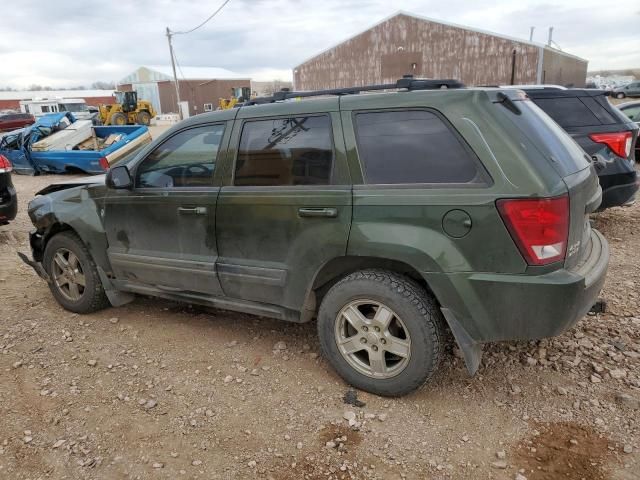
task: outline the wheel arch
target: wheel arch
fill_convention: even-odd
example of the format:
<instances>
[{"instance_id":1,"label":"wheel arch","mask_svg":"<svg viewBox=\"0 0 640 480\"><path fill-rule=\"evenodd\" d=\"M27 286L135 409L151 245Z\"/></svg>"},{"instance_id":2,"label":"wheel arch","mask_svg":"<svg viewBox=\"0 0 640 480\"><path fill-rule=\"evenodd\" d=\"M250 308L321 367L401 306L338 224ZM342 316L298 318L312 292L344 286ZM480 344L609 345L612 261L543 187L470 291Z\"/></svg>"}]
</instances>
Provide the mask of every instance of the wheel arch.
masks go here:
<instances>
[{"instance_id":1,"label":"wheel arch","mask_svg":"<svg viewBox=\"0 0 640 480\"><path fill-rule=\"evenodd\" d=\"M319 268L306 294L302 310L302 322L310 321L316 313L322 299L329 289L342 278L356 271L367 269L380 269L404 275L415 281L437 300L435 294L419 271L409 264L402 261L388 258L372 256L351 256L347 255L331 259Z\"/></svg>"},{"instance_id":2,"label":"wheel arch","mask_svg":"<svg viewBox=\"0 0 640 480\"><path fill-rule=\"evenodd\" d=\"M38 262L42 262L44 256L44 252L49 241L57 234L67 231L71 231L77 235L77 232L69 225L63 222L54 222L44 231L40 234L31 238L31 244L34 260Z\"/></svg>"}]
</instances>

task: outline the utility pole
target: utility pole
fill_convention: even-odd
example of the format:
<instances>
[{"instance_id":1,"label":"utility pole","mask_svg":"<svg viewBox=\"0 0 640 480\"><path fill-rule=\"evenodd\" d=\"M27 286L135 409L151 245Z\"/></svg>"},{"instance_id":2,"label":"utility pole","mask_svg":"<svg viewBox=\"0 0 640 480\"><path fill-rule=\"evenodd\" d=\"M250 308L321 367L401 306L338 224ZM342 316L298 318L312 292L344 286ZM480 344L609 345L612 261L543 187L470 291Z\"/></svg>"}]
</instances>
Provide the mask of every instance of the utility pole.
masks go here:
<instances>
[{"instance_id":1,"label":"utility pole","mask_svg":"<svg viewBox=\"0 0 640 480\"><path fill-rule=\"evenodd\" d=\"M170 27L166 27L166 33L168 41L169 48L174 79L174 84L176 93L177 105L177 110L180 120L182 120L181 102L180 97L179 87L177 75L176 71L175 58L172 43L172 34L169 28Z\"/></svg>"},{"instance_id":2,"label":"utility pole","mask_svg":"<svg viewBox=\"0 0 640 480\"><path fill-rule=\"evenodd\" d=\"M531 42L533 41L533 37L535 28L535 26L531 26L530 29L530 34L529 41Z\"/></svg>"}]
</instances>

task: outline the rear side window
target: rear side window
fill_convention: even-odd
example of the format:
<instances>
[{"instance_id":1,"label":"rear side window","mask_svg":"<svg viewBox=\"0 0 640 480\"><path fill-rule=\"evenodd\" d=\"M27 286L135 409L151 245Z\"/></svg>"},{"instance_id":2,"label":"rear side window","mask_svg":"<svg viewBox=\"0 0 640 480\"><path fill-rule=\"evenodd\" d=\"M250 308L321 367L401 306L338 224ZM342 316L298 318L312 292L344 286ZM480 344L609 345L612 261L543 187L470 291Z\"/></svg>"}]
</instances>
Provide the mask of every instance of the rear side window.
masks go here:
<instances>
[{"instance_id":1,"label":"rear side window","mask_svg":"<svg viewBox=\"0 0 640 480\"><path fill-rule=\"evenodd\" d=\"M369 184L450 184L487 183L471 151L443 121L439 116L432 112L420 110L365 112L356 114L355 119L358 153L364 172L365 182Z\"/></svg>"},{"instance_id":2,"label":"rear side window","mask_svg":"<svg viewBox=\"0 0 640 480\"><path fill-rule=\"evenodd\" d=\"M238 186L284 186L307 185L329 185L334 155L331 124L329 116L321 116L304 116L252 121L247 121L243 127L236 162L234 184Z\"/></svg>"},{"instance_id":3,"label":"rear side window","mask_svg":"<svg viewBox=\"0 0 640 480\"><path fill-rule=\"evenodd\" d=\"M570 97L566 98L558 98L536 99L533 101L563 128L598 125L602 124L599 120L583 102L578 97Z\"/></svg>"}]
</instances>

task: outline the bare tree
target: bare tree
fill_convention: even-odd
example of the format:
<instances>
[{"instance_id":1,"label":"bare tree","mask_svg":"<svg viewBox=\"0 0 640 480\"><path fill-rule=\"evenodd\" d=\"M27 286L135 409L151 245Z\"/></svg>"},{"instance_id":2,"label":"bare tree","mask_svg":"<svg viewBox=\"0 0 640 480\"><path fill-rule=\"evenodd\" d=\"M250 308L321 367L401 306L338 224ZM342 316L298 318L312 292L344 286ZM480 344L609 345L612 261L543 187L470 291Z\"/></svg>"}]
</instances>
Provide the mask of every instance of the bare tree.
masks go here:
<instances>
[{"instance_id":1,"label":"bare tree","mask_svg":"<svg viewBox=\"0 0 640 480\"><path fill-rule=\"evenodd\" d=\"M91 89L104 90L115 90L115 82L111 81L97 81L91 84Z\"/></svg>"}]
</instances>

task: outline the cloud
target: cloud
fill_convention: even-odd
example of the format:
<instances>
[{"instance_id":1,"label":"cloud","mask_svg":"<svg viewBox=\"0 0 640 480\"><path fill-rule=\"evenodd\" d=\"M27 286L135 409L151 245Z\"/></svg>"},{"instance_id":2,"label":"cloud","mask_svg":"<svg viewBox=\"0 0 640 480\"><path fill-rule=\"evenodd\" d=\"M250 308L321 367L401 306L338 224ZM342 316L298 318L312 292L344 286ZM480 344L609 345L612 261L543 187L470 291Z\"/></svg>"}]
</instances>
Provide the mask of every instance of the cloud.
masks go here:
<instances>
[{"instance_id":1,"label":"cloud","mask_svg":"<svg viewBox=\"0 0 640 480\"><path fill-rule=\"evenodd\" d=\"M632 47L638 44L637 26L640 14L637 10L636 0L618 0L615 9L605 8L599 0L567 0L561 4L526 0L518 2L496 0L490 4L468 0L395 0L392 5L385 0L231 0L218 16L202 28L188 35L176 35L173 43L181 66L214 66L264 78L273 74L283 79L291 77L291 68L307 58L363 30L400 9L426 16L526 39L531 25L536 26L535 41L546 42L547 28L554 25L554 39L565 51L589 59L590 69L640 67L640 49ZM101 2L82 0L59 0L52 2L21 0L4 9L0 38L0 86L23 87L35 83L53 86L87 85L97 80L118 80L140 65L169 64L165 27L180 31L192 28L213 12L222 1L174 0L121 0L117 2Z\"/></svg>"}]
</instances>

